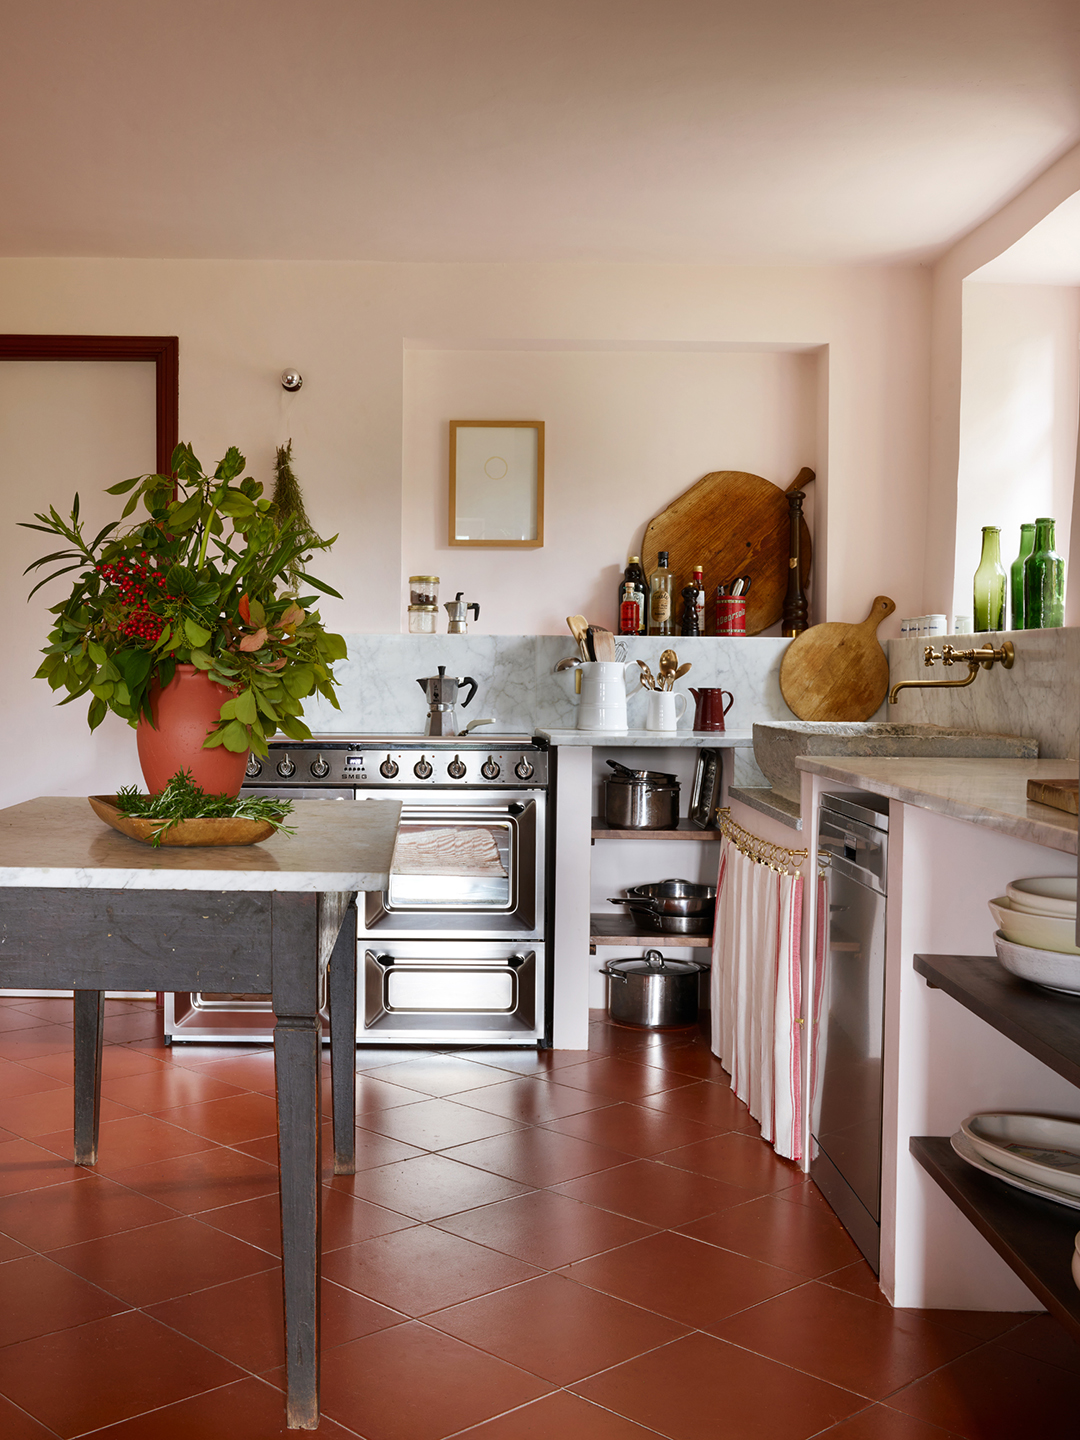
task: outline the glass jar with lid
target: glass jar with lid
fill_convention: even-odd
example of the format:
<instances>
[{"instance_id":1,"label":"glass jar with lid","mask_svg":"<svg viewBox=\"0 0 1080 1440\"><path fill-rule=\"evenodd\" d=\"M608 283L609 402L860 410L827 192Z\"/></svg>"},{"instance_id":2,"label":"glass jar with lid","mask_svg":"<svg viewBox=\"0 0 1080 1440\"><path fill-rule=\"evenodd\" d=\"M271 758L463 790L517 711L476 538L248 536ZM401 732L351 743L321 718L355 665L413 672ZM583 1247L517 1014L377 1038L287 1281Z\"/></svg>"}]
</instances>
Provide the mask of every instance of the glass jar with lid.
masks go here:
<instances>
[{"instance_id":1,"label":"glass jar with lid","mask_svg":"<svg viewBox=\"0 0 1080 1440\"><path fill-rule=\"evenodd\" d=\"M409 576L410 594L410 607L417 606L438 607L440 579L438 576L424 575Z\"/></svg>"},{"instance_id":2,"label":"glass jar with lid","mask_svg":"<svg viewBox=\"0 0 1080 1440\"><path fill-rule=\"evenodd\" d=\"M408 606L408 630L410 634L436 634L438 611L438 606L417 604Z\"/></svg>"}]
</instances>

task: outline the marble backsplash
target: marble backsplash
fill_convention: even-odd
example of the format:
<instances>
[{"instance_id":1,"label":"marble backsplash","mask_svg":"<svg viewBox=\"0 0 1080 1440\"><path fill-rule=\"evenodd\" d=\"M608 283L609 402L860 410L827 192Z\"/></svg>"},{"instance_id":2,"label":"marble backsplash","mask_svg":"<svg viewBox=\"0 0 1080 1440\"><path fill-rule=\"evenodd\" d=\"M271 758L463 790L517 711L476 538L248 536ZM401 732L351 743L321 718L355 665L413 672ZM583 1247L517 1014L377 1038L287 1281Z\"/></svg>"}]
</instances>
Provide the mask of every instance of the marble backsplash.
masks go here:
<instances>
[{"instance_id":1,"label":"marble backsplash","mask_svg":"<svg viewBox=\"0 0 1080 1440\"><path fill-rule=\"evenodd\" d=\"M417 678L435 674L442 663L450 675L475 677L478 687L476 698L459 717L461 725L474 718L493 717L497 732L527 732L536 727L572 727L577 724L572 672L554 673L557 661L576 653L571 636L428 636L363 634L346 636L349 658L337 664L339 711L319 698L305 707L305 720L315 733L423 733L427 710ZM628 659L644 659L656 673L661 652L670 646L692 669L675 687L685 693L690 685L723 686L735 697L727 718L728 727L749 729L755 720L790 718L779 688L779 662L790 640L778 638L652 638L626 639ZM644 727L646 695L640 690L628 699L628 717L631 728ZM694 698L687 693L687 713L679 728L692 728Z\"/></svg>"},{"instance_id":2,"label":"marble backsplash","mask_svg":"<svg viewBox=\"0 0 1080 1440\"><path fill-rule=\"evenodd\" d=\"M1080 757L1080 628L1052 629L934 638L934 648L940 652L942 639L959 649L1011 639L1017 655L1011 671L996 665L989 671L981 671L972 685L961 689L904 689L883 718L900 723L931 723L1036 737L1041 758ZM965 679L968 669L964 663L945 670L940 661L927 668L922 661L927 640L894 639L887 641L891 684L901 680Z\"/></svg>"}]
</instances>

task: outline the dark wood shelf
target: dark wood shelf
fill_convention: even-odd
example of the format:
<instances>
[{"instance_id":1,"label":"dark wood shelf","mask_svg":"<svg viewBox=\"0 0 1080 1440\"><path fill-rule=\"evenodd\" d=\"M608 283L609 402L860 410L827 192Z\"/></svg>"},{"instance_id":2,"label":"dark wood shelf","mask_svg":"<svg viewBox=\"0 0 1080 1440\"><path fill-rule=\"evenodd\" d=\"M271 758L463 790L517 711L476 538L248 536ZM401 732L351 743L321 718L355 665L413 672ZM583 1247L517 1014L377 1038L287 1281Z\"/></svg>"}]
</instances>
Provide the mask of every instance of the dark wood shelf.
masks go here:
<instances>
[{"instance_id":1,"label":"dark wood shelf","mask_svg":"<svg viewBox=\"0 0 1080 1440\"><path fill-rule=\"evenodd\" d=\"M1012 976L992 957L916 954L913 967L932 986L943 991L1071 1083L1080 1087L1080 998L1048 991Z\"/></svg>"},{"instance_id":2,"label":"dark wood shelf","mask_svg":"<svg viewBox=\"0 0 1080 1440\"><path fill-rule=\"evenodd\" d=\"M947 1137L910 1137L911 1154L1062 1325L1080 1343L1080 1292L1070 1274L1076 1233L1080 1228L1080 1211L1022 1192L972 1167L955 1154Z\"/></svg>"},{"instance_id":3,"label":"dark wood shelf","mask_svg":"<svg viewBox=\"0 0 1080 1440\"><path fill-rule=\"evenodd\" d=\"M695 825L687 819L680 820L677 827L670 829L634 829L611 827L603 816L593 816L591 823L592 839L644 839L677 840L696 839L710 841L718 841L723 837L720 829L703 829Z\"/></svg>"},{"instance_id":4,"label":"dark wood shelf","mask_svg":"<svg viewBox=\"0 0 1080 1440\"><path fill-rule=\"evenodd\" d=\"M712 935L690 935L667 933L654 930L643 931L632 916L610 913L595 913L590 916L590 946L637 945L656 948L712 947Z\"/></svg>"}]
</instances>

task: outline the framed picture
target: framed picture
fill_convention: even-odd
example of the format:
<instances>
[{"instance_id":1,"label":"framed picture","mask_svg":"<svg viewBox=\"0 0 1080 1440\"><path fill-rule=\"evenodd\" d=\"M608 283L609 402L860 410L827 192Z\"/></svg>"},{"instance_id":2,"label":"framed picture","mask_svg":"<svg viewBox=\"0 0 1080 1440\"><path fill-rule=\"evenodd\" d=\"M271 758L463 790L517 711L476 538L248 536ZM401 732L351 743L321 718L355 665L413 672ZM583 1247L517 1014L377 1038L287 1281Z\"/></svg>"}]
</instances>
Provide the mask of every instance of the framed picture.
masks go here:
<instances>
[{"instance_id":1,"label":"framed picture","mask_svg":"<svg viewBox=\"0 0 1080 1440\"><path fill-rule=\"evenodd\" d=\"M449 465L449 545L454 546L513 548L539 548L543 546L544 427L541 421L451 421Z\"/></svg>"},{"instance_id":2,"label":"framed picture","mask_svg":"<svg viewBox=\"0 0 1080 1440\"><path fill-rule=\"evenodd\" d=\"M704 747L699 749L688 814L689 821L698 828L707 829L718 828L717 812L721 796L723 772L723 749L714 747Z\"/></svg>"}]
</instances>

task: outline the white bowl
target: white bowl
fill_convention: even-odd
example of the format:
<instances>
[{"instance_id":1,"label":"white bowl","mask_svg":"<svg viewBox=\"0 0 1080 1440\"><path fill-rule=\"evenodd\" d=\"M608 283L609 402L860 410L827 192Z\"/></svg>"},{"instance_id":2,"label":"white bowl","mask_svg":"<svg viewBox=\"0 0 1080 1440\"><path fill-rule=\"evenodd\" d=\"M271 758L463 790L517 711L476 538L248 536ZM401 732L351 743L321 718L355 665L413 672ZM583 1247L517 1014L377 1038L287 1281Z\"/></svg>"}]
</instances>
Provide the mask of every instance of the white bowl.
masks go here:
<instances>
[{"instance_id":1,"label":"white bowl","mask_svg":"<svg viewBox=\"0 0 1080 1440\"><path fill-rule=\"evenodd\" d=\"M1039 1114L1007 1112L986 1112L969 1116L960 1128L984 1159L1008 1173L1080 1199L1080 1120Z\"/></svg>"},{"instance_id":2,"label":"white bowl","mask_svg":"<svg viewBox=\"0 0 1080 1440\"><path fill-rule=\"evenodd\" d=\"M1070 994L1080 994L1080 956L1015 944L998 931L995 937L995 947L998 959L1005 969L1016 976L1048 988Z\"/></svg>"},{"instance_id":3,"label":"white bowl","mask_svg":"<svg viewBox=\"0 0 1080 1440\"><path fill-rule=\"evenodd\" d=\"M1074 918L1040 915L1018 910L1011 906L1007 897L999 897L987 903L993 918L1006 939L1022 946L1080 956L1080 948L1076 944L1076 923Z\"/></svg>"},{"instance_id":4,"label":"white bowl","mask_svg":"<svg viewBox=\"0 0 1080 1440\"><path fill-rule=\"evenodd\" d=\"M1077 909L1077 877L1048 876L1015 880L1006 886L1006 894L1014 909L1039 914L1075 918Z\"/></svg>"}]
</instances>

